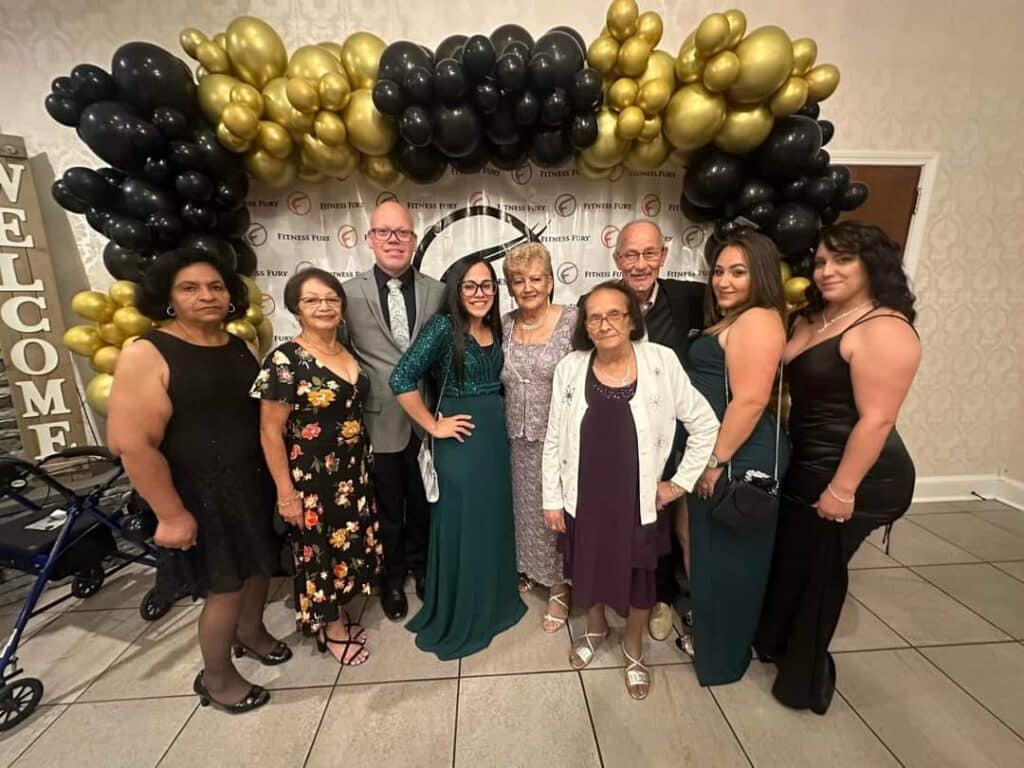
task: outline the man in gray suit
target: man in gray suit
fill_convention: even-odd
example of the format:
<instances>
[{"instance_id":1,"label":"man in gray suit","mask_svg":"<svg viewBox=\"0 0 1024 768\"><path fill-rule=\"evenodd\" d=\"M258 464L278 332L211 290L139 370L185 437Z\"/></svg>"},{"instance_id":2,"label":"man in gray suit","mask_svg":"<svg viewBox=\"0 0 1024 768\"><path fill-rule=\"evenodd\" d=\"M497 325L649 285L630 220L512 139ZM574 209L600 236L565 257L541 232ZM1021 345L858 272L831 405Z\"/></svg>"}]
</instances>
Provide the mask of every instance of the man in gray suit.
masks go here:
<instances>
[{"instance_id":1,"label":"man in gray suit","mask_svg":"<svg viewBox=\"0 0 1024 768\"><path fill-rule=\"evenodd\" d=\"M392 621L405 617L408 607L403 585L410 571L415 579L417 593L422 600L429 538L429 511L417 462L420 436L391 393L388 381L394 367L425 321L439 310L444 300L444 285L421 274L410 266L417 242L409 211L397 201L385 201L373 211L366 239L375 257L375 266L343 284L348 299L344 317L354 352L370 380L371 387L364 414L374 453L374 480L384 564L382 608Z\"/></svg>"}]
</instances>

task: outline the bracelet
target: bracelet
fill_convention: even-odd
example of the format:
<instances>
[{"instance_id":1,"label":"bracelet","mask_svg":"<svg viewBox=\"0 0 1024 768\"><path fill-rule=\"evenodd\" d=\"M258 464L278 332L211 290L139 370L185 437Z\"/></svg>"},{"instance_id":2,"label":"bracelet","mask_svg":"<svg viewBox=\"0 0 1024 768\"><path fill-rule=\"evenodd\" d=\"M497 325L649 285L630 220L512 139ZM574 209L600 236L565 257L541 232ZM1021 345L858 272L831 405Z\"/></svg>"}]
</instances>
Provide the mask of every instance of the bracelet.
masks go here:
<instances>
[{"instance_id":1,"label":"bracelet","mask_svg":"<svg viewBox=\"0 0 1024 768\"><path fill-rule=\"evenodd\" d=\"M832 488L830 482L826 487L827 491L833 498L841 503L846 504L851 504L851 505L855 503L855 496L848 499L842 497L835 493L835 492Z\"/></svg>"},{"instance_id":2,"label":"bracelet","mask_svg":"<svg viewBox=\"0 0 1024 768\"><path fill-rule=\"evenodd\" d=\"M299 500L301 498L301 494L298 491L291 496L284 499L278 499L275 507L279 509L290 504L295 501Z\"/></svg>"}]
</instances>

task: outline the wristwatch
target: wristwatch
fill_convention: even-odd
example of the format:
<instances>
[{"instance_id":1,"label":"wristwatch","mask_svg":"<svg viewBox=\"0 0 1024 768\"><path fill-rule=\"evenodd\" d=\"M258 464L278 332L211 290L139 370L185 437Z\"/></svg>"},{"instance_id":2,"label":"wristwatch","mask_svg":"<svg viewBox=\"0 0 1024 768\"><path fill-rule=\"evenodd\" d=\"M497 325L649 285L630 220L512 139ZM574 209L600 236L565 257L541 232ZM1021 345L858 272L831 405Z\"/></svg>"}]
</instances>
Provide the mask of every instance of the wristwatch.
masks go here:
<instances>
[{"instance_id":1,"label":"wristwatch","mask_svg":"<svg viewBox=\"0 0 1024 768\"><path fill-rule=\"evenodd\" d=\"M708 461L707 465L707 469L715 469L719 467L721 463L717 456L712 453Z\"/></svg>"}]
</instances>

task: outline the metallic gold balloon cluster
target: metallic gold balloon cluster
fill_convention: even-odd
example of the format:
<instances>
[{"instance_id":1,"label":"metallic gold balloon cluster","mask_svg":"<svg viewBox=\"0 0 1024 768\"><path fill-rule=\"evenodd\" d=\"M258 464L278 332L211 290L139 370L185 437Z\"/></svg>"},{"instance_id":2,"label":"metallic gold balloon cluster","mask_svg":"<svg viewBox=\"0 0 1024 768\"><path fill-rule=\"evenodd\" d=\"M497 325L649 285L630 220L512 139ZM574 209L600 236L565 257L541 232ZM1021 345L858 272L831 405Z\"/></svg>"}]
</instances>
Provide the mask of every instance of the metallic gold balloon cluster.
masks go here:
<instances>
[{"instance_id":1,"label":"metallic gold balloon cluster","mask_svg":"<svg viewBox=\"0 0 1024 768\"><path fill-rule=\"evenodd\" d=\"M614 0L607 10L605 30L590 45L587 52L588 63L600 72L604 80L604 105L598 113L598 140L576 155L576 166L585 177L596 179L607 178L620 164L631 170L655 169L667 160L673 149L666 139L663 130L663 114L676 87L673 57L667 52L656 48L662 38L663 22L659 14L652 11L641 13L635 0Z\"/></svg>"},{"instance_id":2,"label":"metallic gold balloon cluster","mask_svg":"<svg viewBox=\"0 0 1024 768\"><path fill-rule=\"evenodd\" d=\"M689 152L713 142L720 149L735 154L749 153L766 139L776 118L794 114L806 104L820 102L832 94L839 83L839 69L830 64L815 65L818 45L810 37L793 40L778 26L761 26L745 36L747 21L743 11L733 10L708 15L684 41L675 60L675 74L680 85L667 104L663 121L665 136L674 147Z\"/></svg>"},{"instance_id":3,"label":"metallic gold balloon cluster","mask_svg":"<svg viewBox=\"0 0 1024 768\"><path fill-rule=\"evenodd\" d=\"M388 157L396 138L395 127L376 110L371 94L384 41L369 32L355 32L342 43L326 42L298 47L290 57L280 37L270 25L256 17L244 16L233 19L225 31L210 38L195 28L184 29L179 37L183 50L201 65L197 68L199 105L206 119L217 126L217 137L224 147L245 155L246 168L255 179L272 186L285 186L297 177L313 182L333 178L344 178L357 169L380 186L392 186L403 179Z\"/></svg>"}]
</instances>

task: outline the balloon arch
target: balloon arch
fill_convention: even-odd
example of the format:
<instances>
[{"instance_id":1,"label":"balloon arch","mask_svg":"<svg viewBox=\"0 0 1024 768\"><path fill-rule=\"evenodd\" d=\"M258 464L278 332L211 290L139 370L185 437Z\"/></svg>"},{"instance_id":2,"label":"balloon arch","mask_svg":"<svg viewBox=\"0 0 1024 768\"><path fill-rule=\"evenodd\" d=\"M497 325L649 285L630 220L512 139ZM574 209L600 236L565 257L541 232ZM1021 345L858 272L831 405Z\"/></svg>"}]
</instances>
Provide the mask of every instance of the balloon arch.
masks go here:
<instances>
[{"instance_id":1,"label":"balloon arch","mask_svg":"<svg viewBox=\"0 0 1024 768\"><path fill-rule=\"evenodd\" d=\"M835 133L833 123L819 119L819 103L833 94L841 78L834 64L816 64L818 46L812 38L792 39L781 27L766 25L748 31L746 14L736 9L708 15L686 36L675 56L660 47L664 30L659 13L641 12L635 0L613 0L599 35L589 43L571 26L554 27L536 39L518 24L503 24L488 35L449 35L434 50L412 41L386 42L368 31L356 31L343 40L302 45L289 55L277 31L257 17L239 16L211 38L191 27L179 37L184 53L198 62L194 75L185 62L150 42L128 42L114 53L109 72L86 62L54 80L44 105L54 120L71 127L106 166L68 168L52 187L53 198L107 238L103 263L115 281L108 293L87 290L72 297L72 310L90 323L68 328L63 341L72 352L89 357L96 373L87 386L87 402L103 414L119 350L153 324L135 308L135 282L162 252L187 245L241 273L252 298L246 318L229 323L226 330L268 349L274 332L260 310L261 291L252 280L257 256L244 238L250 222L246 201L250 177L273 187L346 178L358 172L380 188L437 182L449 166L463 173L479 172L489 165L509 172L528 162L547 168L573 162L584 178L602 181L625 169L686 168L680 209L691 222L713 222L719 238L747 224L767 233L781 249L787 300L801 304L821 227L866 201L868 190L823 149Z\"/></svg>"}]
</instances>

